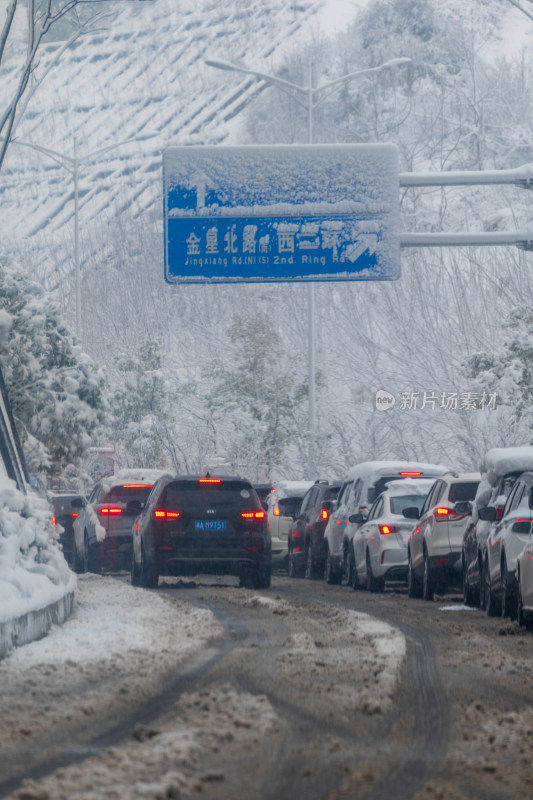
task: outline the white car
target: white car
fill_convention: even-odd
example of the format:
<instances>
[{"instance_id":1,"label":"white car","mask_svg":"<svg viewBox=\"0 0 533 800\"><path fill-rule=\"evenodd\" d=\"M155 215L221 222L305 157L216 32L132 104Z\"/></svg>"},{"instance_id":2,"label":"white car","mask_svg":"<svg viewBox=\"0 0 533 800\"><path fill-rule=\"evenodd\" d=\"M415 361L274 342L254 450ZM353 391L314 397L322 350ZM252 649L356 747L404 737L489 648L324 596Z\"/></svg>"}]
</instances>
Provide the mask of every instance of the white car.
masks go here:
<instances>
[{"instance_id":1,"label":"white car","mask_svg":"<svg viewBox=\"0 0 533 800\"><path fill-rule=\"evenodd\" d=\"M313 481L292 481L284 480L275 483L266 500L268 522L270 527L272 546L272 563L274 568L286 567L288 560L288 531L299 511L302 500L309 488L313 485Z\"/></svg>"},{"instance_id":2,"label":"white car","mask_svg":"<svg viewBox=\"0 0 533 800\"><path fill-rule=\"evenodd\" d=\"M533 472L524 472L517 479L507 499L501 519L497 520L495 507L488 507L479 510L479 518L492 523L486 542L486 557L483 573L483 586L485 606L488 615L502 614L513 618L517 615L518 603L517 561L530 541L531 523L533 504ZM522 565L521 581L528 580L527 573Z\"/></svg>"},{"instance_id":3,"label":"white car","mask_svg":"<svg viewBox=\"0 0 533 800\"><path fill-rule=\"evenodd\" d=\"M410 597L422 596L427 600L432 600L436 589L444 591L453 585L462 588L462 553L464 532L469 519L469 514L481 477L480 473L471 473L459 474L451 472L436 480L426 499L421 514L416 508L404 510L405 516L414 520L418 519L418 523L409 536L408 551L408 593Z\"/></svg>"},{"instance_id":4,"label":"white car","mask_svg":"<svg viewBox=\"0 0 533 800\"><path fill-rule=\"evenodd\" d=\"M359 513L353 514L349 521L362 523L355 533L353 540L353 548L354 560L352 585L354 589L365 588L369 591L378 592L383 591L387 580L407 580L407 540L413 524L403 516L403 510L408 507L421 509L434 479L408 479L390 482L373 504L367 518L363 523L363 515Z\"/></svg>"},{"instance_id":5,"label":"white car","mask_svg":"<svg viewBox=\"0 0 533 800\"><path fill-rule=\"evenodd\" d=\"M353 585L354 576L353 572L354 556L352 545L354 535L362 523L349 522L352 514L361 514L363 519L367 518L368 512L375 501L390 481L411 478L424 478L433 479L448 472L448 467L426 463L402 461L369 461L360 463L349 470L341 489L335 510L328 521L325 533L326 563L326 578L332 582L338 582L340 573L345 574L348 585Z\"/></svg>"}]
</instances>

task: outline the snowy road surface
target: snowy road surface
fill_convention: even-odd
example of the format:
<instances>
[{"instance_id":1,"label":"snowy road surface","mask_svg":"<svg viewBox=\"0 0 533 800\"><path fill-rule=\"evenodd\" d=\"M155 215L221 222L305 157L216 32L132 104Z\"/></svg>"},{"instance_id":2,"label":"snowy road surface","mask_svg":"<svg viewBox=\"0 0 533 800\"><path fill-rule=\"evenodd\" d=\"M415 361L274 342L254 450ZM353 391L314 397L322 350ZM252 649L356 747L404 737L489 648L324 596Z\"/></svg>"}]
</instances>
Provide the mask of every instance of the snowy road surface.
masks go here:
<instances>
[{"instance_id":1,"label":"snowy road surface","mask_svg":"<svg viewBox=\"0 0 533 800\"><path fill-rule=\"evenodd\" d=\"M255 592L238 588L232 579L203 578L162 582L156 593L130 587L125 579L88 576L81 577L75 617L44 640L24 647L0 664L1 698L0 795L25 800L167 799L205 797L213 800L295 798L338 800L342 798L441 800L530 798L533 779L529 753L533 737L532 676L533 637L509 623L491 619L448 598L431 604L408 599L402 586L378 596L312 581L275 577L271 591Z\"/></svg>"}]
</instances>

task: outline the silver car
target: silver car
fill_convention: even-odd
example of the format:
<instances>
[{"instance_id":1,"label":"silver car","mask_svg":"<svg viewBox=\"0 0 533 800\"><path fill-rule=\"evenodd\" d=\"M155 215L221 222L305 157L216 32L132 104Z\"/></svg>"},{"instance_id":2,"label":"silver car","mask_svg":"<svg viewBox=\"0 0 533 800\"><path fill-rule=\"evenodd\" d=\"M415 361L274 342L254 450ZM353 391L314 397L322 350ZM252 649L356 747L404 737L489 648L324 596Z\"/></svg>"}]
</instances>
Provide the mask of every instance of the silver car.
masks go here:
<instances>
[{"instance_id":1,"label":"silver car","mask_svg":"<svg viewBox=\"0 0 533 800\"><path fill-rule=\"evenodd\" d=\"M299 511L302 500L309 488L313 485L313 481L295 481L283 480L275 483L270 493L266 499L267 515L271 533L272 549L272 562L273 568L286 568L288 560L288 531Z\"/></svg>"},{"instance_id":2,"label":"silver car","mask_svg":"<svg viewBox=\"0 0 533 800\"><path fill-rule=\"evenodd\" d=\"M373 592L383 592L387 580L406 580L408 564L407 559L407 540L413 524L403 516L403 510L408 507L421 509L428 493L433 483L433 479L407 479L390 482L371 507L368 517L355 533L353 540L354 566L352 585L354 589L363 588ZM356 523L362 521L362 514L353 514L349 522Z\"/></svg>"}]
</instances>

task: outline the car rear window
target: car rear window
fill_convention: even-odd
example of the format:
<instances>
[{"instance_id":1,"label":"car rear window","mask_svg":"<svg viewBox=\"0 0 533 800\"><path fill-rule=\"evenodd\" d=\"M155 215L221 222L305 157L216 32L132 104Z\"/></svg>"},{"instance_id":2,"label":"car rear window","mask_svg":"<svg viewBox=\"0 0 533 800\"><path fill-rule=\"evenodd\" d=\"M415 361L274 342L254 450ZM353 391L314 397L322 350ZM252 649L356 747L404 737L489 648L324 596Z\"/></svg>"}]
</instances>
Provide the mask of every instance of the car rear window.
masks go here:
<instances>
[{"instance_id":1,"label":"car rear window","mask_svg":"<svg viewBox=\"0 0 533 800\"><path fill-rule=\"evenodd\" d=\"M104 503L113 501L125 504L135 501L139 501L144 506L152 488L152 485L132 484L120 486L113 486L105 496L103 501Z\"/></svg>"},{"instance_id":2,"label":"car rear window","mask_svg":"<svg viewBox=\"0 0 533 800\"><path fill-rule=\"evenodd\" d=\"M301 504L303 497L292 496L290 497L281 498L278 503L281 514L285 516L293 516L297 514Z\"/></svg>"},{"instance_id":3,"label":"car rear window","mask_svg":"<svg viewBox=\"0 0 533 800\"><path fill-rule=\"evenodd\" d=\"M250 484L244 481L222 481L218 483L204 483L192 481L178 481L167 484L163 497L163 502L166 506L178 509L185 509L191 513L202 511L206 508L223 509L227 513L260 510L262 507L256 492Z\"/></svg>"},{"instance_id":4,"label":"car rear window","mask_svg":"<svg viewBox=\"0 0 533 800\"><path fill-rule=\"evenodd\" d=\"M448 498L450 503L469 501L473 501L476 495L479 482L477 481L473 481L471 482L463 482L453 483L450 487Z\"/></svg>"},{"instance_id":5,"label":"car rear window","mask_svg":"<svg viewBox=\"0 0 533 800\"><path fill-rule=\"evenodd\" d=\"M401 515L404 509L410 507L416 507L420 512L426 498L426 495L420 494L415 495L408 495L394 496L390 498L390 505L391 513Z\"/></svg>"}]
</instances>

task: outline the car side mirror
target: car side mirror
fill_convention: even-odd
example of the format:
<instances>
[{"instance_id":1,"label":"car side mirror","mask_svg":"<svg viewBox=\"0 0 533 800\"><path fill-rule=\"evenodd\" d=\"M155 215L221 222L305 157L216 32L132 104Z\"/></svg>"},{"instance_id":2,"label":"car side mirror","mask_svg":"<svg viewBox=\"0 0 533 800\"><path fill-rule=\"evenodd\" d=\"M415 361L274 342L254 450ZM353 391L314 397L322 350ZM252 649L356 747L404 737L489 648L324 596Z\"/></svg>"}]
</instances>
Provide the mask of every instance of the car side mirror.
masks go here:
<instances>
[{"instance_id":1,"label":"car side mirror","mask_svg":"<svg viewBox=\"0 0 533 800\"><path fill-rule=\"evenodd\" d=\"M355 523L360 524L366 521L366 517L364 514L360 513L354 513L348 518L350 523Z\"/></svg>"},{"instance_id":2,"label":"car side mirror","mask_svg":"<svg viewBox=\"0 0 533 800\"><path fill-rule=\"evenodd\" d=\"M71 502L71 507L74 508L79 509L83 509L85 505L83 498L79 497L78 498L74 498Z\"/></svg>"},{"instance_id":3,"label":"car side mirror","mask_svg":"<svg viewBox=\"0 0 533 800\"><path fill-rule=\"evenodd\" d=\"M487 506L479 509L478 512L479 519L484 521L493 522L497 520L497 511L495 507L491 506Z\"/></svg>"},{"instance_id":4,"label":"car side mirror","mask_svg":"<svg viewBox=\"0 0 533 800\"><path fill-rule=\"evenodd\" d=\"M421 513L417 506L414 506L404 508L402 513L405 518L410 519L419 520Z\"/></svg>"},{"instance_id":5,"label":"car side mirror","mask_svg":"<svg viewBox=\"0 0 533 800\"><path fill-rule=\"evenodd\" d=\"M466 516L472 516L472 505L470 501L459 501L454 504L454 509L457 513L462 514Z\"/></svg>"}]
</instances>

